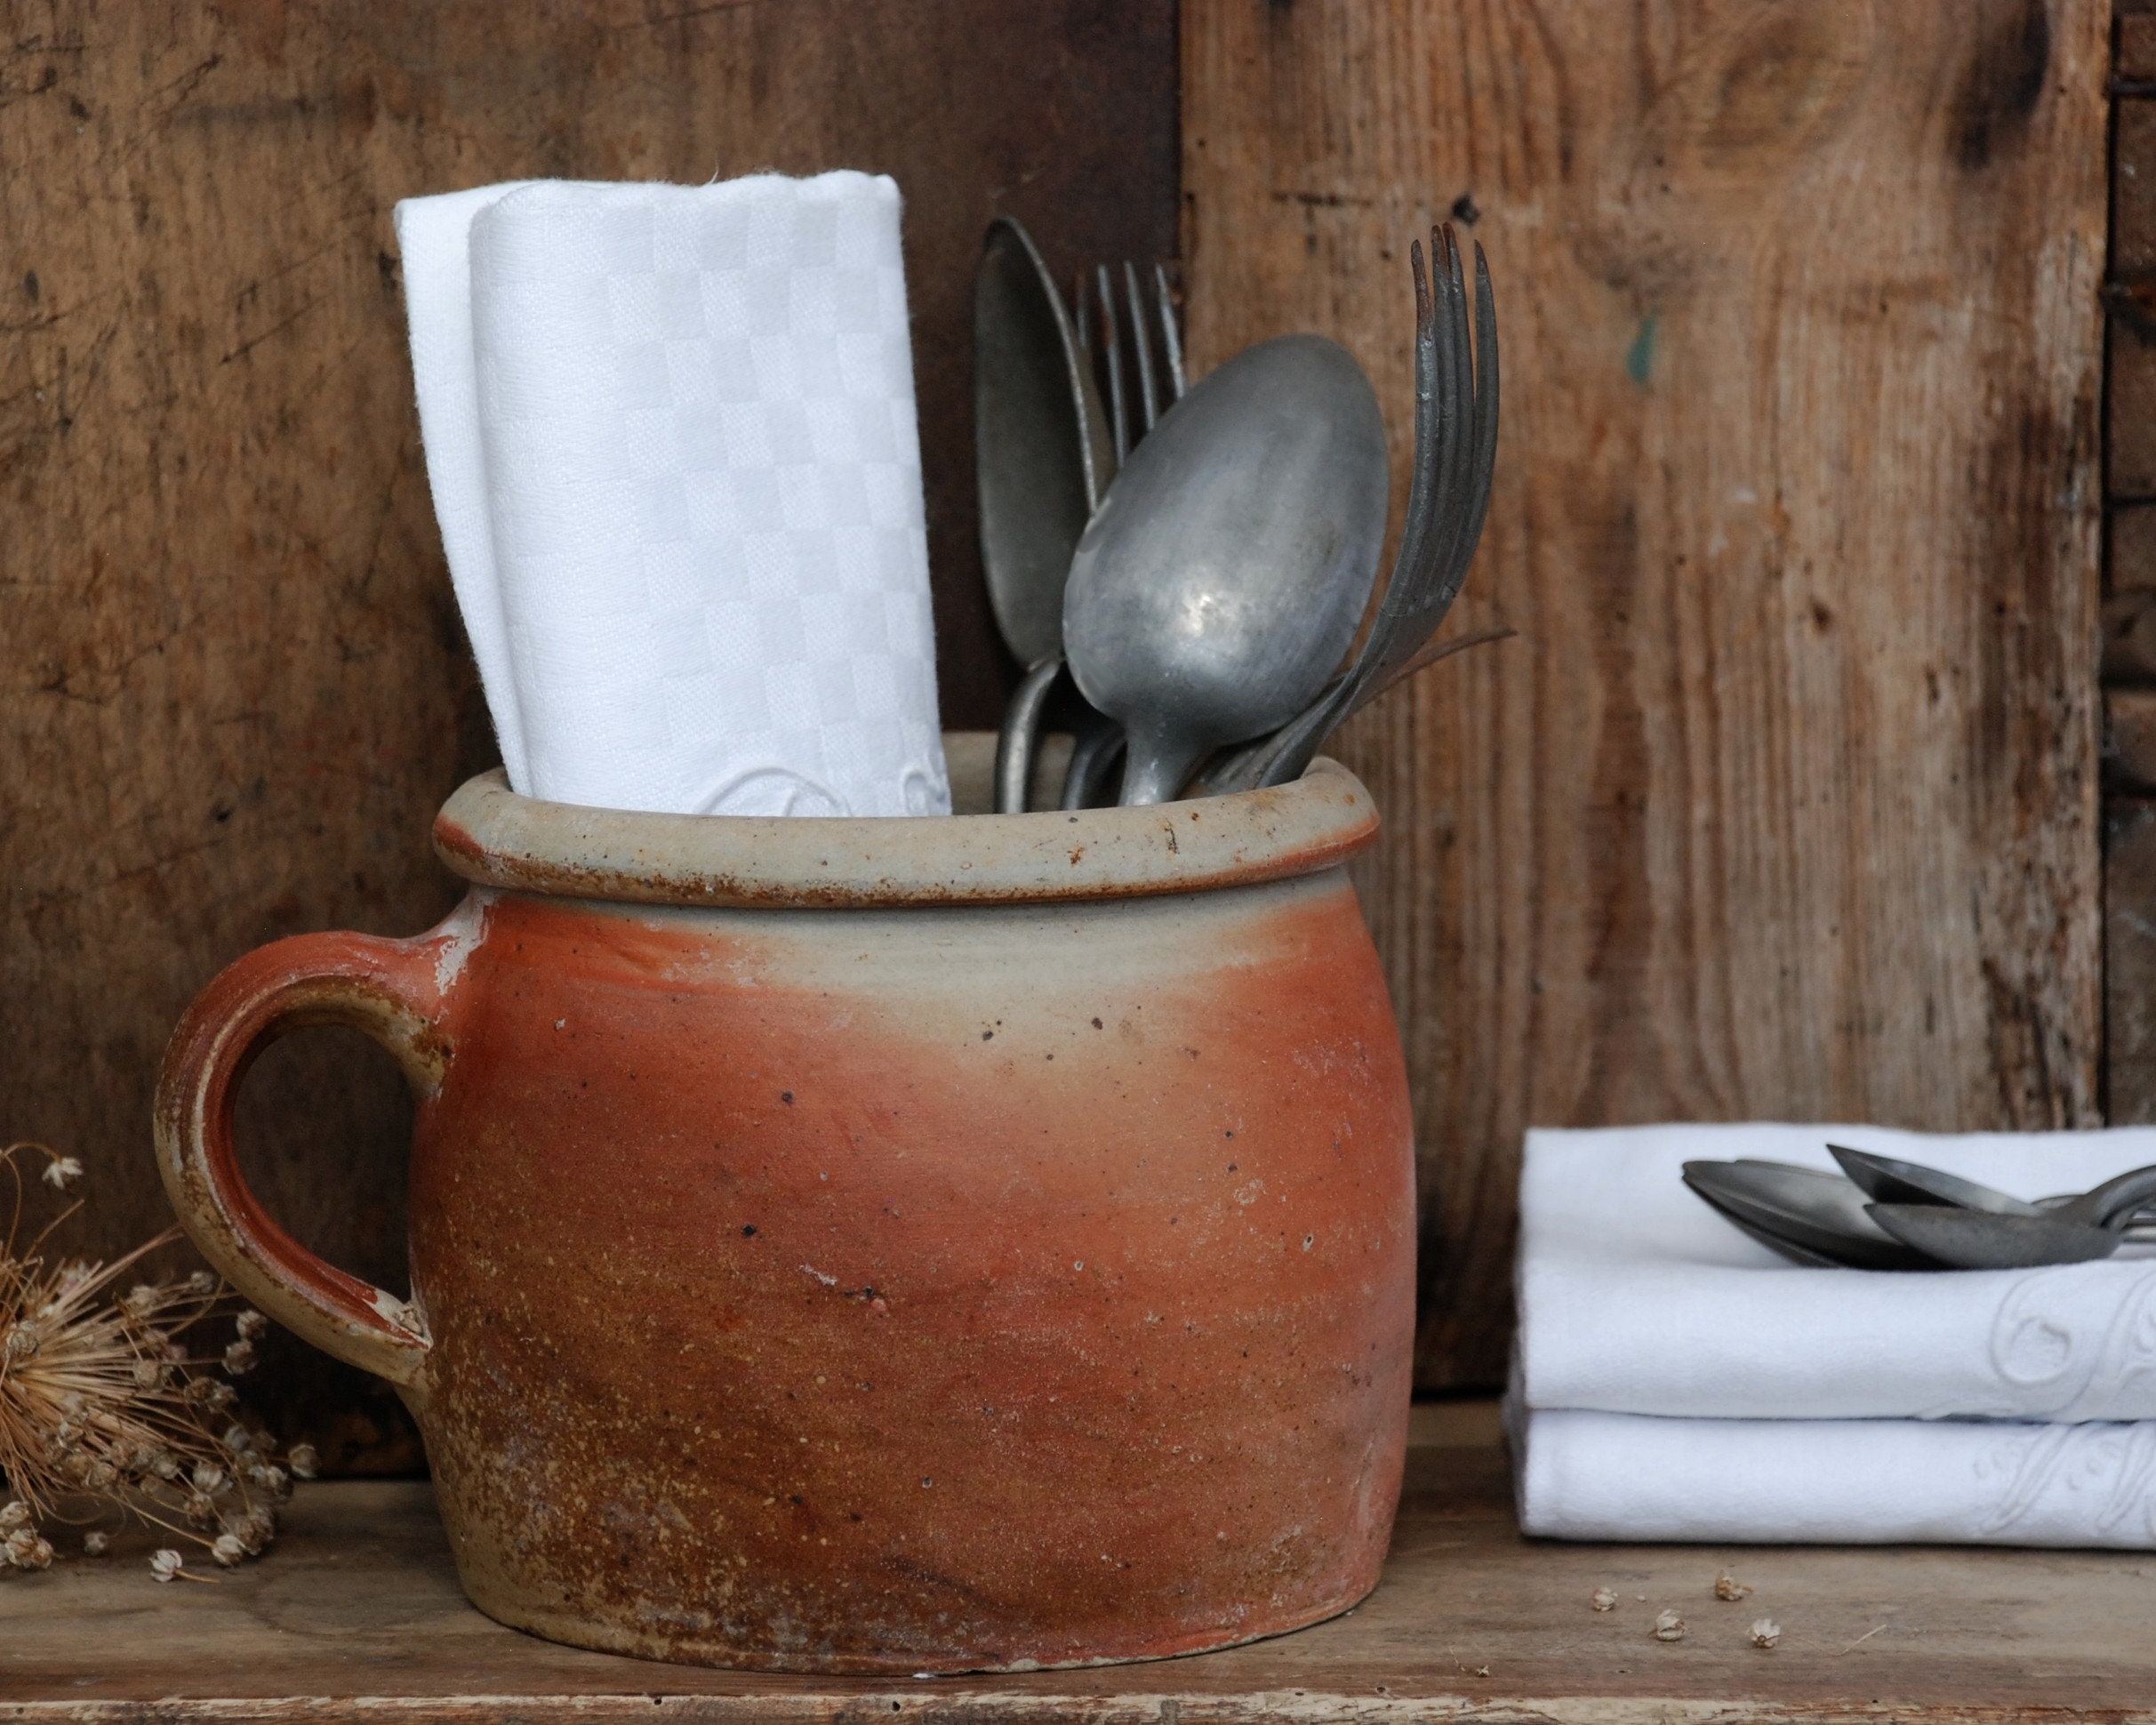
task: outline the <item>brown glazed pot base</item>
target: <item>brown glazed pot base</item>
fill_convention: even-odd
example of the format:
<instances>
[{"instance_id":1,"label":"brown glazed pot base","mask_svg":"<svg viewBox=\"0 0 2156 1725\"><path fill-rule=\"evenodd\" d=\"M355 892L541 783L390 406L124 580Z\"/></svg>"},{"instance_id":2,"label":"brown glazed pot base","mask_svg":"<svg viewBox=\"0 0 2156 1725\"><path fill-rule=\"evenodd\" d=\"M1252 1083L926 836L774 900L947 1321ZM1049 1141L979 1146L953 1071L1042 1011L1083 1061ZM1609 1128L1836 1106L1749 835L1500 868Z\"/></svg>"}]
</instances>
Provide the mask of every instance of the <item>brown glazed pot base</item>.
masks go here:
<instances>
[{"instance_id":1,"label":"brown glazed pot base","mask_svg":"<svg viewBox=\"0 0 2156 1725\"><path fill-rule=\"evenodd\" d=\"M1380 971L1341 863L1375 826L1363 787L1325 762L1294 787L1160 808L934 821L692 822L537 805L477 780L443 811L438 846L475 890L441 928L408 942L316 935L260 949L211 984L174 1037L157 1115L168 1188L206 1254L273 1317L397 1384L420 1421L465 1589L500 1621L577 1646L691 1663L841 1673L1022 1670L1174 1656L1282 1633L1346 1610L1378 1579L1404 1461L1413 1313L1413 1172L1405 1073ZM237 1181L228 1135L233 1090L254 1047L293 1023L357 1023L399 1055L419 1095L412 1177L413 1303L352 1281L292 1243Z\"/></svg>"}]
</instances>

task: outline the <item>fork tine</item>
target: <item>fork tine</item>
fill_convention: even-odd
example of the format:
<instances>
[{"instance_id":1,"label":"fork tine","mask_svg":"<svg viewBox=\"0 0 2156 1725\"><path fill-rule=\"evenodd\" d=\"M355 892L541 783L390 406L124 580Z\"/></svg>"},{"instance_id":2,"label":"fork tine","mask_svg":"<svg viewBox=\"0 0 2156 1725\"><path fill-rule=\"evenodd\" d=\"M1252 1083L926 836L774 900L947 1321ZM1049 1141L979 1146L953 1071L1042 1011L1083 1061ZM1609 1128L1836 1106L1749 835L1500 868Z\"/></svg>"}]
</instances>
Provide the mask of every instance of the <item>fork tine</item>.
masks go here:
<instances>
[{"instance_id":1,"label":"fork tine","mask_svg":"<svg viewBox=\"0 0 2156 1725\"><path fill-rule=\"evenodd\" d=\"M1121 357L1121 336L1115 307L1115 296L1106 265L1096 266L1096 283L1103 330L1102 345L1105 354L1110 386L1110 418L1118 470L1128 453L1132 440Z\"/></svg>"},{"instance_id":2,"label":"fork tine","mask_svg":"<svg viewBox=\"0 0 2156 1725\"><path fill-rule=\"evenodd\" d=\"M1149 325L1134 266L1127 259L1122 267L1136 365L1137 394L1142 412L1144 432L1149 433L1157 426L1159 410L1156 392L1156 381L1149 336ZM1134 423L1134 442L1139 434Z\"/></svg>"},{"instance_id":3,"label":"fork tine","mask_svg":"<svg viewBox=\"0 0 2156 1725\"><path fill-rule=\"evenodd\" d=\"M1491 496L1499 421L1499 347L1493 290L1483 250L1478 241L1476 247L1475 313L1476 398L1475 403L1477 459L1471 482L1473 487L1456 554L1457 566L1449 577L1447 604L1458 591L1479 541Z\"/></svg>"},{"instance_id":4,"label":"fork tine","mask_svg":"<svg viewBox=\"0 0 2156 1725\"><path fill-rule=\"evenodd\" d=\"M1157 262L1153 269L1161 333L1166 354L1173 399L1180 399L1186 391L1186 380L1181 337L1174 304L1165 269Z\"/></svg>"},{"instance_id":5,"label":"fork tine","mask_svg":"<svg viewBox=\"0 0 2156 1725\"><path fill-rule=\"evenodd\" d=\"M1444 591L1457 550L1475 472L1474 378L1470 344L1470 317L1462 253L1454 229L1447 223L1443 229L1446 256L1439 290L1441 336L1449 361L1446 403L1452 424L1437 508L1440 527L1433 546L1435 582L1419 612L1440 614L1451 597ZM1421 638L1402 645L1409 652Z\"/></svg>"}]
</instances>

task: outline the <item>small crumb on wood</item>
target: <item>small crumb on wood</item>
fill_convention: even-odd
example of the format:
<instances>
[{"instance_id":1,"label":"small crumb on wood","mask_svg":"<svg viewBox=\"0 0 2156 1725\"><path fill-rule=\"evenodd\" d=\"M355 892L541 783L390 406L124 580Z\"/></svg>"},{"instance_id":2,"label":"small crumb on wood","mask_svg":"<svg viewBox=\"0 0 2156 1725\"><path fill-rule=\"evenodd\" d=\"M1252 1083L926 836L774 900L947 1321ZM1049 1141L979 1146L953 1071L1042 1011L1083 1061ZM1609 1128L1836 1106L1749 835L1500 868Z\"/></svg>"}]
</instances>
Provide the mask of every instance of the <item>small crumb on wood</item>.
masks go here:
<instances>
[{"instance_id":1,"label":"small crumb on wood","mask_svg":"<svg viewBox=\"0 0 2156 1725\"><path fill-rule=\"evenodd\" d=\"M1739 1582L1727 1569L1717 1574L1713 1585L1714 1597L1722 1601L1738 1601L1749 1596L1755 1591L1751 1585Z\"/></svg>"},{"instance_id":2,"label":"small crumb on wood","mask_svg":"<svg viewBox=\"0 0 2156 1725\"><path fill-rule=\"evenodd\" d=\"M1618 1595L1607 1586L1597 1588L1591 1595L1591 1602L1593 1609L1598 1612L1608 1612L1614 1610L1618 1601Z\"/></svg>"},{"instance_id":3,"label":"small crumb on wood","mask_svg":"<svg viewBox=\"0 0 2156 1725\"><path fill-rule=\"evenodd\" d=\"M1655 1639L1667 1642L1673 1642L1684 1639L1687 1627L1682 1617L1674 1609L1664 1609L1656 1617L1653 1631Z\"/></svg>"},{"instance_id":4,"label":"small crumb on wood","mask_svg":"<svg viewBox=\"0 0 2156 1725\"><path fill-rule=\"evenodd\" d=\"M1762 1617L1752 1623L1750 1633L1751 1643L1754 1648L1771 1650L1777 1646L1781 1631L1780 1625L1769 1617Z\"/></svg>"}]
</instances>

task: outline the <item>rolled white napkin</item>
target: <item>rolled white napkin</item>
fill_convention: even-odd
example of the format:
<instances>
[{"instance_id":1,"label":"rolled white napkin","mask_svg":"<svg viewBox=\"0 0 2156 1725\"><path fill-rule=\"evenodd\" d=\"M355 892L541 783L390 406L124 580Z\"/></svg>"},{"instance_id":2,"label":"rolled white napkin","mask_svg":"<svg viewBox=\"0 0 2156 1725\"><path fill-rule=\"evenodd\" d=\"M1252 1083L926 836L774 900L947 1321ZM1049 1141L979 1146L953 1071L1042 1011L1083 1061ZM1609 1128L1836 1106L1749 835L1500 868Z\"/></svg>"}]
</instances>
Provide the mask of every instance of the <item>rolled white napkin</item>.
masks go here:
<instances>
[{"instance_id":1,"label":"rolled white napkin","mask_svg":"<svg viewBox=\"0 0 2156 1725\"><path fill-rule=\"evenodd\" d=\"M1681 1184L1685 1160L1754 1158L1833 1168L1829 1140L1943 1167L2026 1198L2086 1189L2127 1168L2156 1162L2156 1128L2008 1135L1930 1135L1866 1127L1753 1125L1530 1131L1521 1182L1516 1392L1527 1408L1735 1420L1936 1419L1954 1416L2058 1422L2156 1419L2156 1264L2143 1248L2102 1262L2019 1271L1897 1273L1796 1267L1743 1235Z\"/></svg>"},{"instance_id":2,"label":"rolled white napkin","mask_svg":"<svg viewBox=\"0 0 2156 1725\"><path fill-rule=\"evenodd\" d=\"M1988 1422L1680 1419L1581 1411L1532 1412L1513 1432L1520 1525L1529 1535L1579 1539L1722 1543L1937 1543L2156 1548L2156 1423L2057 1424Z\"/></svg>"},{"instance_id":3,"label":"rolled white napkin","mask_svg":"<svg viewBox=\"0 0 2156 1725\"><path fill-rule=\"evenodd\" d=\"M887 179L841 172L804 181L766 175L699 188L540 181L399 205L424 437L438 516L514 788L551 800L664 812L897 815L949 812L936 709L918 442L895 186ZM453 305L456 246L467 246L470 381L464 383ZM506 661L508 699L498 698L487 656ZM480 649L499 627L503 651Z\"/></svg>"}]
</instances>

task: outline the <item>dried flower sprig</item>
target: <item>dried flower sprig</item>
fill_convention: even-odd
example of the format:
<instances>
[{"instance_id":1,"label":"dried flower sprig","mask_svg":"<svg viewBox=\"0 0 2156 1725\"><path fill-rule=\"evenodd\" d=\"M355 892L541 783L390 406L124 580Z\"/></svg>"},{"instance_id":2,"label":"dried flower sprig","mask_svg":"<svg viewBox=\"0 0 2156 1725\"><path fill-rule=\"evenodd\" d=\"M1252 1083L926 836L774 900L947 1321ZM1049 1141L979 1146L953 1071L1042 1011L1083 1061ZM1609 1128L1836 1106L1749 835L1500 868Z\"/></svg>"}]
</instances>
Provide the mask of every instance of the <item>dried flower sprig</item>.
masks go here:
<instances>
[{"instance_id":1,"label":"dried flower sprig","mask_svg":"<svg viewBox=\"0 0 2156 1725\"><path fill-rule=\"evenodd\" d=\"M312 1477L314 1453L304 1444L280 1456L269 1436L236 1416L236 1392L216 1371L236 1376L252 1368L267 1320L257 1312L239 1311L231 1343L214 1354L203 1352L208 1325L232 1310L229 1291L206 1271L175 1280L136 1282L123 1296L114 1291L141 1259L180 1237L171 1229L112 1263L47 1266L43 1248L77 1203L22 1242L23 1158L43 1155L42 1181L63 1191L82 1175L79 1162L26 1141L0 1148L0 1162L14 1189L12 1214L0 1248L0 1473L8 1495L0 1512L0 1569L44 1569L55 1555L39 1524L93 1522L116 1512L166 1530L228 1568L260 1552L276 1534L274 1506L290 1495L292 1476ZM166 1550L151 1561L159 1580L184 1571L178 1553ZM107 1549L104 1536L93 1531L83 1542L91 1555Z\"/></svg>"}]
</instances>

